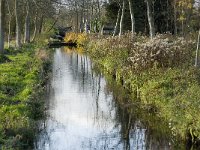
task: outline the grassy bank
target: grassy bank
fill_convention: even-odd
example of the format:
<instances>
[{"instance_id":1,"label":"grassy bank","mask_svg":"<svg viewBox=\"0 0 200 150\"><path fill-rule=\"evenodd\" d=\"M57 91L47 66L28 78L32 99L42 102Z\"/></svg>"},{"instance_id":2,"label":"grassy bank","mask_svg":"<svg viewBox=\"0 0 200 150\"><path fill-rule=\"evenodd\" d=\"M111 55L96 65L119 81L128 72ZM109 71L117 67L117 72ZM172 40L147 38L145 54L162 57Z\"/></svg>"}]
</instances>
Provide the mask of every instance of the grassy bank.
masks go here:
<instances>
[{"instance_id":1,"label":"grassy bank","mask_svg":"<svg viewBox=\"0 0 200 150\"><path fill-rule=\"evenodd\" d=\"M109 75L130 92L132 99L123 103L131 104L137 102L142 107L150 112L154 113L168 123L174 136L179 137L183 140L193 142L199 141L200 137L200 119L198 115L200 112L199 105L200 107L200 70L193 67L195 55L195 41L193 37L186 38L174 37L171 35L158 35L152 40L145 36L138 35L133 38L128 34L120 38L104 37L90 37L87 46L87 51L95 63L103 70L104 74Z\"/></svg>"},{"instance_id":2,"label":"grassy bank","mask_svg":"<svg viewBox=\"0 0 200 150\"><path fill-rule=\"evenodd\" d=\"M33 144L34 137L37 131L36 122L39 119L43 116L44 107L42 98L42 94L47 77L50 61L48 52L44 49L38 44L33 44L25 45L21 48L17 50L11 49L6 49L6 55L0 57L0 149L18 149L27 148Z\"/></svg>"}]
</instances>

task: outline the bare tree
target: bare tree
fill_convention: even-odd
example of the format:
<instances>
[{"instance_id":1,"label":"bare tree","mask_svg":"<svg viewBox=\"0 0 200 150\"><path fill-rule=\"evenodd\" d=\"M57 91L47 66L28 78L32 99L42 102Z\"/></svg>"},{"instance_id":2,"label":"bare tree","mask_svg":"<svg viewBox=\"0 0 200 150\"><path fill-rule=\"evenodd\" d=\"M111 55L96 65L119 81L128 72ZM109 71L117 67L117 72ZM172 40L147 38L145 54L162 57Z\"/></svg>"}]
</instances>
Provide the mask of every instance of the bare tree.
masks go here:
<instances>
[{"instance_id":1,"label":"bare tree","mask_svg":"<svg viewBox=\"0 0 200 150\"><path fill-rule=\"evenodd\" d=\"M122 35L123 31L123 23L124 19L125 7L125 0L123 0L122 9L121 17L120 22L120 26L119 37Z\"/></svg>"},{"instance_id":2,"label":"bare tree","mask_svg":"<svg viewBox=\"0 0 200 150\"><path fill-rule=\"evenodd\" d=\"M200 28L199 30L197 44L196 54L195 63L195 67L198 67L199 65L199 51L200 37Z\"/></svg>"},{"instance_id":3,"label":"bare tree","mask_svg":"<svg viewBox=\"0 0 200 150\"><path fill-rule=\"evenodd\" d=\"M6 0L7 4L8 12L9 17L8 20L8 36L7 34L8 38L8 48L10 48L11 32L11 27L12 15L14 14L11 13L10 4L8 0Z\"/></svg>"},{"instance_id":4,"label":"bare tree","mask_svg":"<svg viewBox=\"0 0 200 150\"><path fill-rule=\"evenodd\" d=\"M24 43L30 43L30 11L29 6L30 8L29 0L27 0L26 3L26 11L25 26L25 32L24 39Z\"/></svg>"},{"instance_id":5,"label":"bare tree","mask_svg":"<svg viewBox=\"0 0 200 150\"><path fill-rule=\"evenodd\" d=\"M116 23L114 29L113 35L114 37L117 33L119 24L120 18L121 6L118 11Z\"/></svg>"},{"instance_id":6,"label":"bare tree","mask_svg":"<svg viewBox=\"0 0 200 150\"><path fill-rule=\"evenodd\" d=\"M19 47L17 48L21 47L22 43L21 45L21 32L20 28L19 13L19 9L18 11L19 7L18 4L19 0L15 0L15 10L16 24L16 47Z\"/></svg>"},{"instance_id":7,"label":"bare tree","mask_svg":"<svg viewBox=\"0 0 200 150\"><path fill-rule=\"evenodd\" d=\"M177 35L177 14L176 1L178 0L174 0L174 5L173 3L174 9L174 34Z\"/></svg>"},{"instance_id":8,"label":"bare tree","mask_svg":"<svg viewBox=\"0 0 200 150\"><path fill-rule=\"evenodd\" d=\"M4 23L5 9L5 0L0 0L0 54L3 54L4 50Z\"/></svg>"},{"instance_id":9,"label":"bare tree","mask_svg":"<svg viewBox=\"0 0 200 150\"><path fill-rule=\"evenodd\" d=\"M146 0L147 8L147 13L149 26L149 30L151 39L154 37L155 37L155 29L154 20L152 8L152 0Z\"/></svg>"},{"instance_id":10,"label":"bare tree","mask_svg":"<svg viewBox=\"0 0 200 150\"><path fill-rule=\"evenodd\" d=\"M34 21L34 30L33 35L31 41L32 43L35 39L37 34L38 28L38 12L36 8L36 13Z\"/></svg>"},{"instance_id":11,"label":"bare tree","mask_svg":"<svg viewBox=\"0 0 200 150\"><path fill-rule=\"evenodd\" d=\"M132 0L128 0L129 4L129 7L131 19L131 23L132 31L131 29L132 33L132 37L135 32L135 21L133 7Z\"/></svg>"}]
</instances>

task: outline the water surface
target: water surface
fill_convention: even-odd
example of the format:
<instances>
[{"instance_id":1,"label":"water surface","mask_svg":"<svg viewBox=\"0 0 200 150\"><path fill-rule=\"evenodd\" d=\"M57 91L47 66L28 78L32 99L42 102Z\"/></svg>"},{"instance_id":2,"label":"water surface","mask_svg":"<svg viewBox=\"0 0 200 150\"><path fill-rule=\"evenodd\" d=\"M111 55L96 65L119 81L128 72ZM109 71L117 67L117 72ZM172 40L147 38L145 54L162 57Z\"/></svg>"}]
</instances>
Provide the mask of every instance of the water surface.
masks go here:
<instances>
[{"instance_id":1,"label":"water surface","mask_svg":"<svg viewBox=\"0 0 200 150\"><path fill-rule=\"evenodd\" d=\"M41 126L43 130L39 136L34 149L41 150L124 150L128 149L135 150L163 150L171 149L171 142L168 136L166 136L164 131L161 133L157 133L157 129L149 127L149 120L144 121L144 119L134 111L131 114L126 107L120 107L116 99L123 99L123 96L119 96L122 91L118 89L118 92L108 90L111 88L115 89L113 85L109 86L104 77L100 74L95 73L92 69L92 63L88 57L84 55L78 54L75 52L67 52L61 49L56 49L54 56L53 67L53 73L51 83L51 87L47 98L48 104L47 118Z\"/></svg>"}]
</instances>

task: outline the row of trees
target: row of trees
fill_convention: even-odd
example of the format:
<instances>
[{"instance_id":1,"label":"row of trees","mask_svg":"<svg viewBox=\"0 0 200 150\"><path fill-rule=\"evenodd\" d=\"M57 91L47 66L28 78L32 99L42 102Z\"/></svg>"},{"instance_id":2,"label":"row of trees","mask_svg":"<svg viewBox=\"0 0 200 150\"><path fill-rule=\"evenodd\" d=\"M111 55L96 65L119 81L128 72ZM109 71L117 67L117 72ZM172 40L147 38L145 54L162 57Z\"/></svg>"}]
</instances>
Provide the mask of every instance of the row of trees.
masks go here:
<instances>
[{"instance_id":1,"label":"row of trees","mask_svg":"<svg viewBox=\"0 0 200 150\"><path fill-rule=\"evenodd\" d=\"M0 0L0 36L0 53L3 53L5 39L4 34L8 42L8 46L10 46L10 42L14 37L16 41L16 47L21 47L22 42L27 43L34 40L37 34L43 31L50 31L55 25L60 26L72 26L75 32L80 32L84 31L89 32L101 32L105 25L114 27L114 35L122 36L123 32L129 30L134 34L135 32L139 33L148 34L153 38L157 32L160 33L170 32L174 34L179 34L184 35L189 32L198 30L200 21L200 4L199 0L140 0L142 1L134 0L58 0Z\"/></svg>"},{"instance_id":2,"label":"row of trees","mask_svg":"<svg viewBox=\"0 0 200 150\"><path fill-rule=\"evenodd\" d=\"M6 40L9 48L12 39L15 39L15 46L18 48L22 46L22 43L28 43L35 40L36 35L44 30L47 30L47 26L48 28L52 23L54 21L59 9L59 0L0 0L0 53L2 54L4 51L4 44Z\"/></svg>"},{"instance_id":3,"label":"row of trees","mask_svg":"<svg viewBox=\"0 0 200 150\"><path fill-rule=\"evenodd\" d=\"M60 3L62 6L60 12L60 16L58 21L58 25L69 26L74 26L74 31L79 32L86 31L87 33L89 28L91 32L101 32L101 31L105 25L114 27L114 35L122 35L124 31L128 30L132 32L132 33L137 32L148 34L153 38L157 32L160 33L171 32L169 33L184 35L189 32L195 31L199 29L200 17L200 4L199 0L136 0L64 0Z\"/></svg>"},{"instance_id":4,"label":"row of trees","mask_svg":"<svg viewBox=\"0 0 200 150\"><path fill-rule=\"evenodd\" d=\"M74 31L79 32L85 31L88 32L90 28L93 32L98 32L100 27L100 25L102 18L103 14L104 14L102 5L104 2L100 0L66 0L60 4L62 4L58 25L59 26L60 25L67 26L72 26L74 30ZM65 24L63 25L63 21Z\"/></svg>"},{"instance_id":5,"label":"row of trees","mask_svg":"<svg viewBox=\"0 0 200 150\"><path fill-rule=\"evenodd\" d=\"M187 32L195 31L199 29L200 17L200 4L198 0L143 0L139 1L135 0L110 0L106 7L108 21L116 20L116 24L115 29L117 29L119 23L119 34L121 34L122 30L121 22L123 22L127 25L125 29L131 30L133 34L136 30L136 32L141 32L146 34L149 33L151 37L154 37L157 32L161 33L168 32L175 34L180 34L184 36ZM124 19L123 16L127 16Z\"/></svg>"}]
</instances>

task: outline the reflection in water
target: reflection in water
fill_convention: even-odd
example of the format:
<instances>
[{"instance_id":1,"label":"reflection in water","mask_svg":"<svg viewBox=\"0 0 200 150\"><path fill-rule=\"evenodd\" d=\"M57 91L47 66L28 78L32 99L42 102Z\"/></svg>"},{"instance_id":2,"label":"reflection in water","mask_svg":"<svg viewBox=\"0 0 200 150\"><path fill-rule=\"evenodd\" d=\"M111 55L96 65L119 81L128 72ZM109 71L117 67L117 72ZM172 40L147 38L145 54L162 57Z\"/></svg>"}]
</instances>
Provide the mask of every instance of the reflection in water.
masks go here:
<instances>
[{"instance_id":1,"label":"reflection in water","mask_svg":"<svg viewBox=\"0 0 200 150\"><path fill-rule=\"evenodd\" d=\"M95 74L92 70L92 64L89 58L86 56L75 53L70 53L68 54L61 50L57 49L54 56L53 74L50 92L48 98L49 104L48 117L43 125L44 129L42 133L40 134L36 143L35 149L42 150L97 150L125 150L132 149L130 150L170 149L169 142L164 138L159 141L151 137L151 133L148 129L136 116L127 114L127 109L120 108L116 102L118 97L113 95L113 93L107 91L106 82L101 74Z\"/></svg>"}]
</instances>

